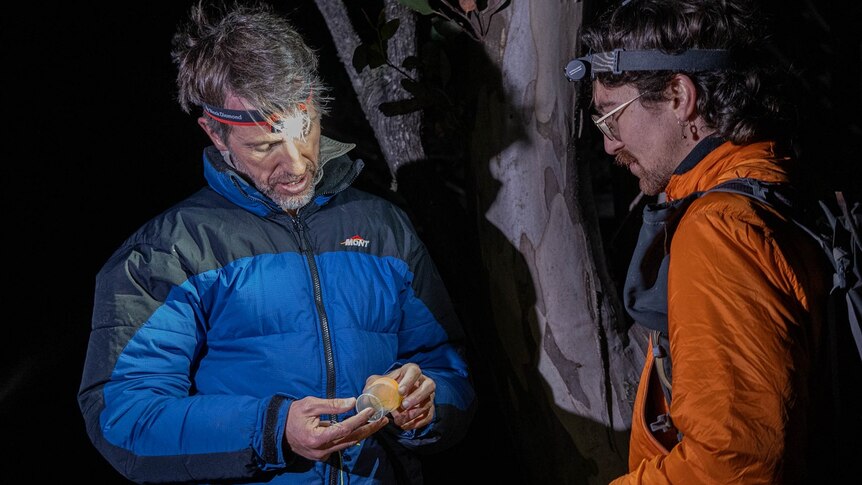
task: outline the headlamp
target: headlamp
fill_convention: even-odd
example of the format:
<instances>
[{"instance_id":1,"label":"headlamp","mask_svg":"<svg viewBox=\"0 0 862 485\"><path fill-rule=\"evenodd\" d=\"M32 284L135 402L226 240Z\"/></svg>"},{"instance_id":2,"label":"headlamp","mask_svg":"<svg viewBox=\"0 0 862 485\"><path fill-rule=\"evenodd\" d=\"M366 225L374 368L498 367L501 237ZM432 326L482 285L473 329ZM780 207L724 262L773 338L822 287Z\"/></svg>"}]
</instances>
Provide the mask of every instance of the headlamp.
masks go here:
<instances>
[{"instance_id":1,"label":"headlamp","mask_svg":"<svg viewBox=\"0 0 862 485\"><path fill-rule=\"evenodd\" d=\"M311 101L312 96L310 93L305 102L299 103L294 111L288 114L274 114L267 116L257 110L237 110L218 107L202 103L204 113L211 118L221 123L236 126L253 126L268 125L273 133L279 133L294 138L304 138L311 124L311 119L308 109L308 105Z\"/></svg>"},{"instance_id":2,"label":"headlamp","mask_svg":"<svg viewBox=\"0 0 862 485\"><path fill-rule=\"evenodd\" d=\"M677 54L668 54L658 50L644 50L628 51L621 49L616 49L610 52L591 54L571 60L564 68L564 74L569 81L576 81L584 78L588 74L593 78L599 73L606 72L617 74L628 71L649 71L670 70L687 71L691 72L725 68L732 66L729 50L719 49L690 49Z\"/></svg>"}]
</instances>

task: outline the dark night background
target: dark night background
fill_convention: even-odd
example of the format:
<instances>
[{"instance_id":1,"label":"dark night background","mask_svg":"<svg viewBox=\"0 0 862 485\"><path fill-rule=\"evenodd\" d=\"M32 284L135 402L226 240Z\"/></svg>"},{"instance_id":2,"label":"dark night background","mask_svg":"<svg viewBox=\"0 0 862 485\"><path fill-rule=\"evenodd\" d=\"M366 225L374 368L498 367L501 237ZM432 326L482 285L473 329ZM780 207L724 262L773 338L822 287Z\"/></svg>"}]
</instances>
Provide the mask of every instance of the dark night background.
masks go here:
<instances>
[{"instance_id":1,"label":"dark night background","mask_svg":"<svg viewBox=\"0 0 862 485\"><path fill-rule=\"evenodd\" d=\"M169 57L171 35L177 22L185 17L189 0L154 2L113 2L106 8L62 2L21 5L23 12L3 14L3 144L5 148L3 195L4 242L12 270L4 272L6 290L0 366L0 435L5 443L0 481L12 483L61 479L83 479L95 483L126 483L98 454L87 439L76 399L89 328L94 276L107 257L136 227L203 185L201 151L208 141L191 116L182 112L174 100L174 70ZM776 55L797 67L804 97L802 106L804 154L835 183L859 193L862 140L858 118L861 112L859 5L847 12L830 2L818 6L821 17L812 15L807 1L772 2L778 31ZM387 194L388 172L376 153L373 136L357 114L357 105L329 39L329 34L312 1L286 2L310 43L321 50L322 71L339 98L323 133L361 145L357 153L369 163L359 185L403 204L396 194ZM452 451L430 459L429 484L440 472L450 484L452 467L471 467L470 481L492 482L512 478L518 462L507 450L507 434L492 405L481 408L465 442ZM481 402L490 404L495 399L481 377L492 370L477 362L476 376Z\"/></svg>"}]
</instances>

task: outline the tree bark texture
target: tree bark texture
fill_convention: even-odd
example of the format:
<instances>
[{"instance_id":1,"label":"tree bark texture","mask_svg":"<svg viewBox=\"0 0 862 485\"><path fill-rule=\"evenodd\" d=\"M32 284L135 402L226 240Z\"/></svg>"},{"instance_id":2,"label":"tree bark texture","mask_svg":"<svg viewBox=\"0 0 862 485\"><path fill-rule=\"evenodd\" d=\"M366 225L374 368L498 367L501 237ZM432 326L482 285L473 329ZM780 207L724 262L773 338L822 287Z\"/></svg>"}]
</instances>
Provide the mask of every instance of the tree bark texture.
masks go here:
<instances>
[{"instance_id":1,"label":"tree bark texture","mask_svg":"<svg viewBox=\"0 0 862 485\"><path fill-rule=\"evenodd\" d=\"M581 21L581 2L515 2L497 15L484 45L489 65L498 70L480 90L471 147L478 207L485 220L479 220L480 248L490 287L490 311L484 332L484 358L491 359L508 418L529 483L605 483L626 470L628 430L631 424L631 408L644 356L642 348L617 329L619 301L604 265L595 213L589 194L588 172L575 165L573 140L576 85L566 82L561 69L576 51L575 40Z\"/></svg>"},{"instance_id":2,"label":"tree bark texture","mask_svg":"<svg viewBox=\"0 0 862 485\"><path fill-rule=\"evenodd\" d=\"M421 141L421 114L416 112L390 117L385 116L378 108L381 103L406 99L409 95L400 84L403 75L392 68L385 66L375 69L364 68L360 73L354 69L352 62L353 53L361 41L352 25L345 5L342 0L315 0L331 34L340 59L348 74L362 109L376 136L382 154L392 174L392 190L397 190L397 170L406 163L425 159L425 154ZM388 54L392 64L399 66L407 56L416 55L415 17L410 10L394 0L384 0L385 19L400 18L400 24L396 35L388 42Z\"/></svg>"}]
</instances>

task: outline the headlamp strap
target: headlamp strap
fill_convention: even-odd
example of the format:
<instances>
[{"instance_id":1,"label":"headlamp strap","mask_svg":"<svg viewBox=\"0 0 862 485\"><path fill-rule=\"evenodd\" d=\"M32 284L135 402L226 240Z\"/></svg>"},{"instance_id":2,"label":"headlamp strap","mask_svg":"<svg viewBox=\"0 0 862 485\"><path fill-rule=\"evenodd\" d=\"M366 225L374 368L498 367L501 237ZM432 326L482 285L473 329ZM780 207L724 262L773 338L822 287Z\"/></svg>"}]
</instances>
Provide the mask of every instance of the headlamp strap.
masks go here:
<instances>
[{"instance_id":1,"label":"headlamp strap","mask_svg":"<svg viewBox=\"0 0 862 485\"><path fill-rule=\"evenodd\" d=\"M221 123L238 126L251 126L261 124L270 124L272 121L265 117L257 110L236 110L213 106L206 104L202 104L205 114L211 118Z\"/></svg>"},{"instance_id":2,"label":"headlamp strap","mask_svg":"<svg viewBox=\"0 0 862 485\"><path fill-rule=\"evenodd\" d=\"M628 51L621 49L616 49L612 51L592 54L570 61L565 70L566 77L572 81L581 79L589 72L593 78L598 72L609 72L615 74L620 74L626 71L646 71L675 70L691 72L731 67L732 63L730 51L722 49L690 49L677 54L670 54L657 50L648 50Z\"/></svg>"},{"instance_id":3,"label":"headlamp strap","mask_svg":"<svg viewBox=\"0 0 862 485\"><path fill-rule=\"evenodd\" d=\"M273 126L280 118L276 115L267 117L257 110L236 110L213 106L202 102L204 113L211 118L221 123L237 126L251 126L264 124ZM309 102L311 102L313 93L310 93L304 102L298 103L297 108L301 111L307 111Z\"/></svg>"},{"instance_id":4,"label":"headlamp strap","mask_svg":"<svg viewBox=\"0 0 862 485\"><path fill-rule=\"evenodd\" d=\"M691 49L678 54L669 54L656 50L628 51L617 49L609 53L600 53L593 56L593 70L598 72L609 70L618 75L624 71L662 70L698 71L728 67L730 63L730 54L728 50L710 49Z\"/></svg>"}]
</instances>

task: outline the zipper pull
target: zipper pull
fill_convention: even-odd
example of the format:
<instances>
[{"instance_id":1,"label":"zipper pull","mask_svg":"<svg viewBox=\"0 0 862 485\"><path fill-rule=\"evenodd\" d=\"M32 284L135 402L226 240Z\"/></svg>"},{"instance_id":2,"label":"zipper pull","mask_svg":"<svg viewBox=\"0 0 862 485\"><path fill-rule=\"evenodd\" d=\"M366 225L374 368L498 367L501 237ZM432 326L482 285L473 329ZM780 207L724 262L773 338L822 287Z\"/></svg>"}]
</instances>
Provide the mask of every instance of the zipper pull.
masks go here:
<instances>
[{"instance_id":1,"label":"zipper pull","mask_svg":"<svg viewBox=\"0 0 862 485\"><path fill-rule=\"evenodd\" d=\"M305 242L304 227L300 220L296 216L291 216L291 220L294 227L300 252L304 253L306 250L304 242Z\"/></svg>"}]
</instances>

